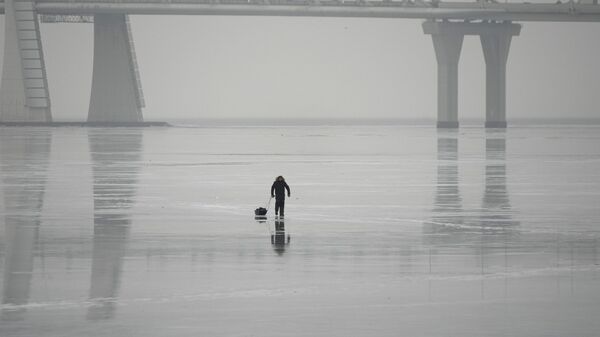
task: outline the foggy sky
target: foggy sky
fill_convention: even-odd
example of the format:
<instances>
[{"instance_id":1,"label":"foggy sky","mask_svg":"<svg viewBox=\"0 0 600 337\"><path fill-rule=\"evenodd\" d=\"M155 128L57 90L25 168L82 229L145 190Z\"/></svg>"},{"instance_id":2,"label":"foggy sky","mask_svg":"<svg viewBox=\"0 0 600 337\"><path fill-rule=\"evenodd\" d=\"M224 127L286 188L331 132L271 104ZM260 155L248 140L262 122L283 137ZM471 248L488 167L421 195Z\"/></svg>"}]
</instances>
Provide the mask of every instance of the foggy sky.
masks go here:
<instances>
[{"instance_id":1,"label":"foggy sky","mask_svg":"<svg viewBox=\"0 0 600 337\"><path fill-rule=\"evenodd\" d=\"M436 63L431 37L422 33L421 20L400 19L178 16L131 16L131 22L146 104L143 112L146 120L181 118L431 118L436 118ZM520 36L513 38L508 63L507 86L507 118L573 118L600 117L600 23L524 23ZM54 118L85 120L88 109L92 74L93 24L42 24L41 28ZM459 118L483 119L485 114L485 66L479 38L467 35L462 48L459 72ZM0 37L3 49L4 15L0 19Z\"/></svg>"}]
</instances>

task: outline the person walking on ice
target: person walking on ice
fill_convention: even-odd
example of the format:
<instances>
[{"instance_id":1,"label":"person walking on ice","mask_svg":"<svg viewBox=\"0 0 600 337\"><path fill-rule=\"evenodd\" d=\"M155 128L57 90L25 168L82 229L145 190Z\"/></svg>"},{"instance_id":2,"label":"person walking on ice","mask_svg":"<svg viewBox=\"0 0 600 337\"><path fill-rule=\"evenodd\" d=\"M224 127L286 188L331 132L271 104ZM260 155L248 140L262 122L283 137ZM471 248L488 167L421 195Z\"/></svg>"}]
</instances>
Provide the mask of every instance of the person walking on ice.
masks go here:
<instances>
[{"instance_id":1,"label":"person walking on ice","mask_svg":"<svg viewBox=\"0 0 600 337\"><path fill-rule=\"evenodd\" d=\"M275 215L279 215L282 219L284 216L285 194L286 189L287 191L287 196L290 197L290 189L283 176L278 176L274 182L271 188L271 197L276 199L275 206Z\"/></svg>"}]
</instances>

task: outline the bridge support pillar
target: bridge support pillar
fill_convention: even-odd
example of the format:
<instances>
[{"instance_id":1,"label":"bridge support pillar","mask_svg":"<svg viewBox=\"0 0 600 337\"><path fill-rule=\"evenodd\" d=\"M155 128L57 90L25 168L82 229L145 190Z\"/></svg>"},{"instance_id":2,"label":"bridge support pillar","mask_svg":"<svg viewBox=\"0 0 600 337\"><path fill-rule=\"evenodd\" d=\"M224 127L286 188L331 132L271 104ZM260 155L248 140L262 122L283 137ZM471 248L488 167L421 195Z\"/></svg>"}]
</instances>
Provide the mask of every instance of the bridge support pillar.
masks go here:
<instances>
[{"instance_id":1,"label":"bridge support pillar","mask_svg":"<svg viewBox=\"0 0 600 337\"><path fill-rule=\"evenodd\" d=\"M519 34L521 26L517 24L507 23L487 23L488 29L484 30L480 36L484 56L486 65L486 115L485 128L506 128L507 124L506 119L506 65L512 36Z\"/></svg>"},{"instance_id":2,"label":"bridge support pillar","mask_svg":"<svg viewBox=\"0 0 600 337\"><path fill-rule=\"evenodd\" d=\"M424 32L432 36L437 62L437 76L438 80L437 89L437 99L438 115L437 128L458 128L459 124L458 119L458 65L464 34L451 23L445 22L425 21L423 25Z\"/></svg>"},{"instance_id":3,"label":"bridge support pillar","mask_svg":"<svg viewBox=\"0 0 600 337\"><path fill-rule=\"evenodd\" d=\"M482 44L486 65L486 119L485 126L489 128L505 128L507 124L505 107L506 101L506 67L509 49L512 36L519 35L522 26L508 22L480 22L476 23L466 22L435 21L431 20L423 23L423 29L426 34L432 35L438 66L438 128L458 128L458 64L462 43L465 35L479 35Z\"/></svg>"},{"instance_id":4,"label":"bridge support pillar","mask_svg":"<svg viewBox=\"0 0 600 337\"><path fill-rule=\"evenodd\" d=\"M142 90L128 17L120 14L100 14L94 16L94 54L92 86L88 118L88 122L115 124L123 123L142 122L143 118L141 109L144 105Z\"/></svg>"},{"instance_id":5,"label":"bridge support pillar","mask_svg":"<svg viewBox=\"0 0 600 337\"><path fill-rule=\"evenodd\" d=\"M0 122L52 122L48 88L38 20L33 1L23 0L18 1L12 0L4 0L5 20L5 36L4 61L0 93Z\"/></svg>"}]
</instances>

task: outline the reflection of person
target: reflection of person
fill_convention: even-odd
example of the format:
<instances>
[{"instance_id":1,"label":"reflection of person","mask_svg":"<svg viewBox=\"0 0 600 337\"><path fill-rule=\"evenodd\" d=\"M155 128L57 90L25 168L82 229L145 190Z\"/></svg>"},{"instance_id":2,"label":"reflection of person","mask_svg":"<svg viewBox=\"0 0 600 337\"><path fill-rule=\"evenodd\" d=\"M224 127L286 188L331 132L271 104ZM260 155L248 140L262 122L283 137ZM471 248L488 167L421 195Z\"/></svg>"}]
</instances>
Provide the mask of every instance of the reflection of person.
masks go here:
<instances>
[{"instance_id":1,"label":"reflection of person","mask_svg":"<svg viewBox=\"0 0 600 337\"><path fill-rule=\"evenodd\" d=\"M287 196L290 197L290 189L285 180L282 176L278 176L274 182L271 188L271 197L275 197L276 201L275 206L275 214L277 217L278 213L282 218L284 215L285 193L287 189Z\"/></svg>"},{"instance_id":2,"label":"reflection of person","mask_svg":"<svg viewBox=\"0 0 600 337\"><path fill-rule=\"evenodd\" d=\"M274 249L277 254L282 255L285 251L287 245L289 245L291 239L289 233L286 235L284 220L281 218L275 220L275 224L274 231L271 232L271 244L273 245Z\"/></svg>"}]
</instances>

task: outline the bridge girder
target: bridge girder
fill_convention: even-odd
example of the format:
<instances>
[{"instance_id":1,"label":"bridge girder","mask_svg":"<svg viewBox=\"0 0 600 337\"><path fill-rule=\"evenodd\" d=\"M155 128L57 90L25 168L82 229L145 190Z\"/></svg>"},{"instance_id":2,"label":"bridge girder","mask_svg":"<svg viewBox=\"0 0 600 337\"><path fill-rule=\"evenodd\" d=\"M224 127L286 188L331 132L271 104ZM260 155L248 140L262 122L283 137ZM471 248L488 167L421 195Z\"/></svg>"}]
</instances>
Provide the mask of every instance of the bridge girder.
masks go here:
<instances>
[{"instance_id":1,"label":"bridge girder","mask_svg":"<svg viewBox=\"0 0 600 337\"><path fill-rule=\"evenodd\" d=\"M444 20L487 20L520 22L533 21L576 22L600 22L600 7L597 0L587 0L538 4L526 3L506 3L474 1L470 2L360 0L270 0L179 0L175 1L167 0L124 1L116 2L108 0L84 1L79 2L50 0L37 0L36 9L40 14L67 15L120 14L141 15L218 15L335 17L405 18ZM4 2L0 2L0 13L4 13Z\"/></svg>"}]
</instances>

